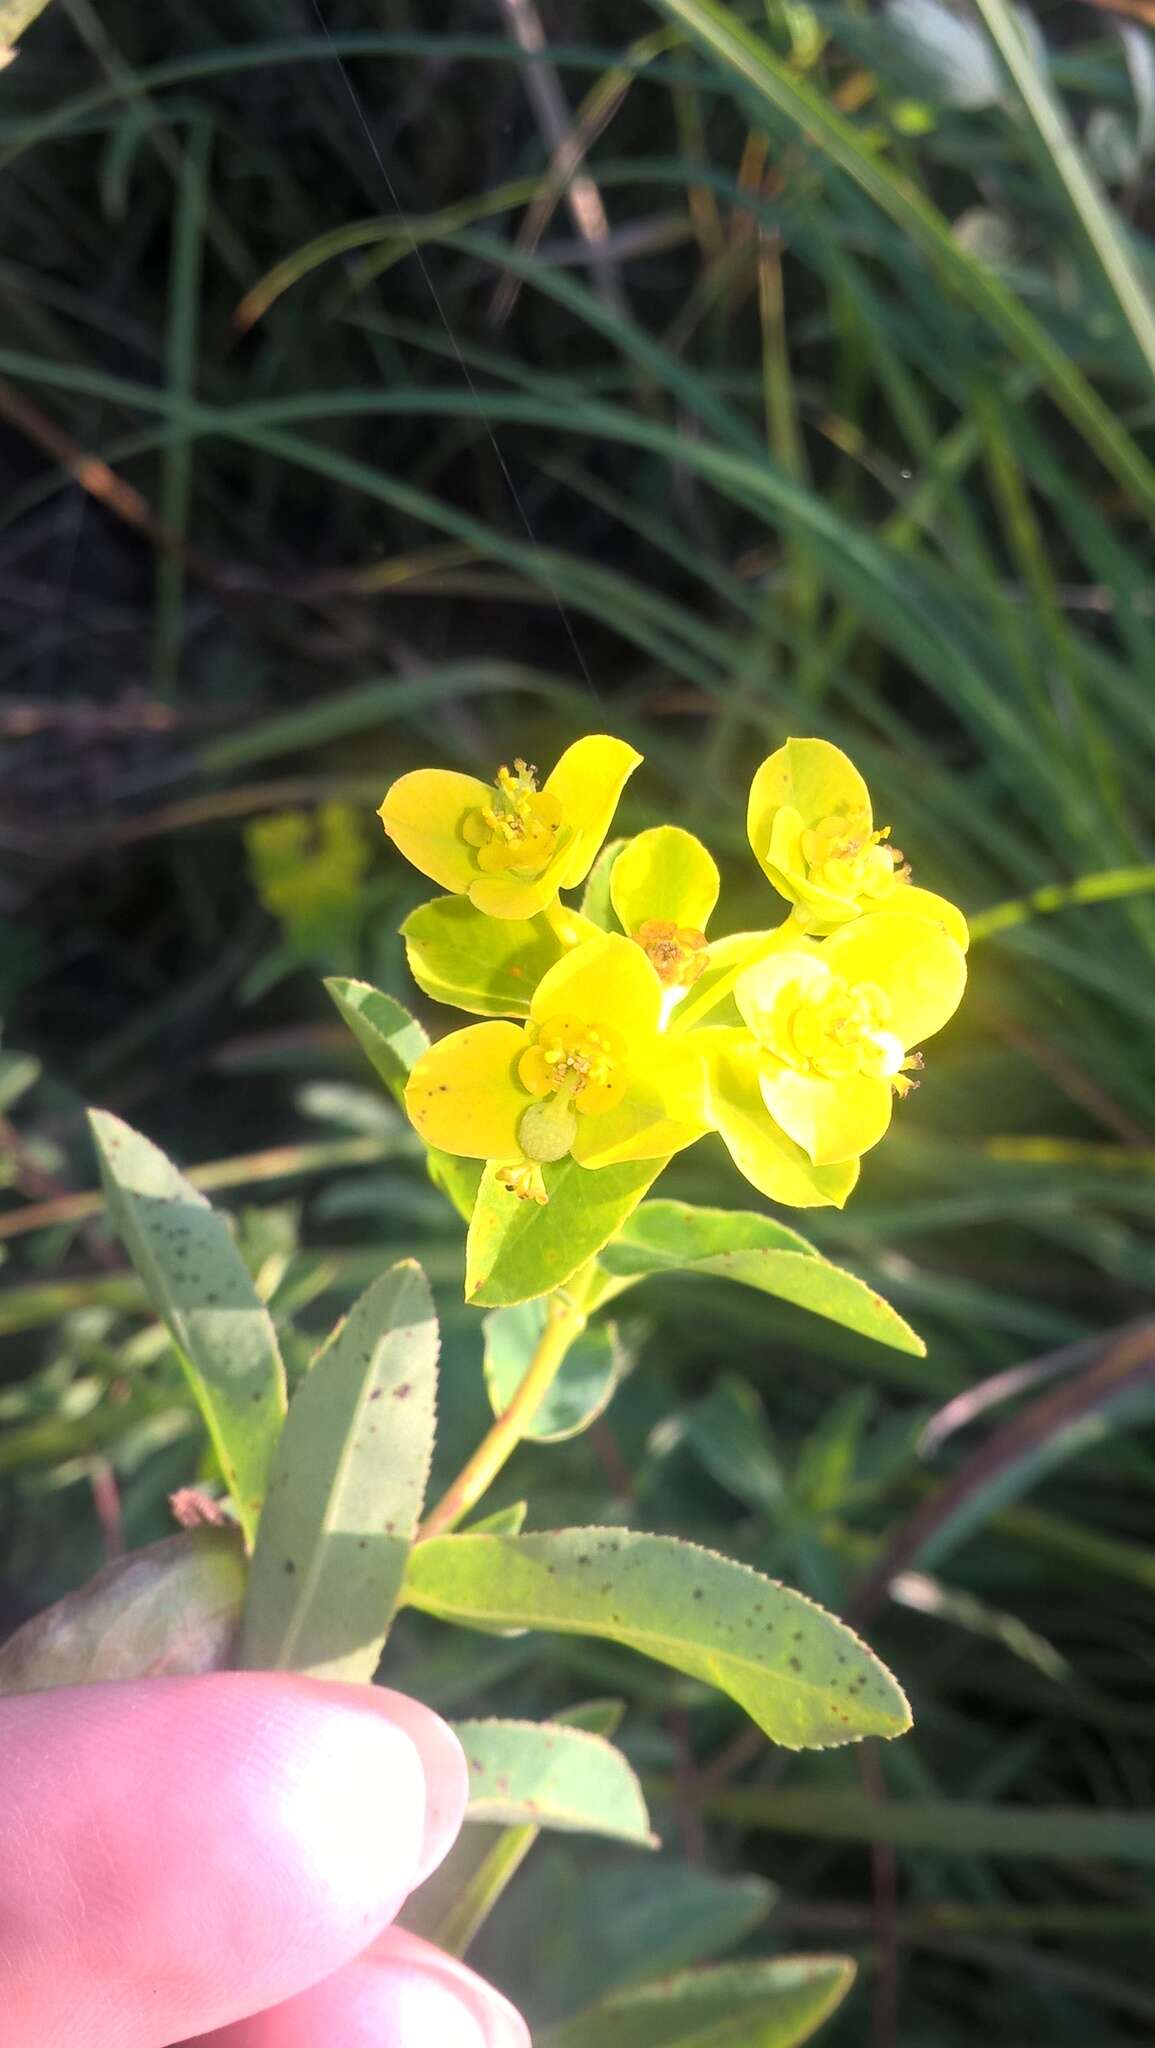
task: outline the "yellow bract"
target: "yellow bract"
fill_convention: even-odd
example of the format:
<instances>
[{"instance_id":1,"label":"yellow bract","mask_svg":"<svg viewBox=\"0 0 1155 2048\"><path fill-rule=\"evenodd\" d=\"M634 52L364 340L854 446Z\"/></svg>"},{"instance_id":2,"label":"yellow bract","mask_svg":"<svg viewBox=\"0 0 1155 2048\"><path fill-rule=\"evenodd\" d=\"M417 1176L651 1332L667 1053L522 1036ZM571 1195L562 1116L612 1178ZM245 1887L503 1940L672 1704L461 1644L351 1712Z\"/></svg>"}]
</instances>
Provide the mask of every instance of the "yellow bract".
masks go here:
<instances>
[{"instance_id":1,"label":"yellow bract","mask_svg":"<svg viewBox=\"0 0 1155 2048\"><path fill-rule=\"evenodd\" d=\"M755 1044L758 1087L769 1116L817 1167L855 1159L878 1142L889 1124L894 1092L905 1092L909 1049L943 1027L958 1006L966 980L963 951L938 923L917 917L884 912L860 917L820 945L805 943L776 953L743 971L735 985L736 1002Z\"/></svg>"},{"instance_id":2,"label":"yellow bract","mask_svg":"<svg viewBox=\"0 0 1155 2048\"><path fill-rule=\"evenodd\" d=\"M746 825L754 854L773 885L795 908L796 922L814 935L833 932L861 915L883 910L917 915L940 923L965 951L967 940L966 922L954 905L928 891L912 888L903 855L889 843L889 828L875 829L868 786L844 753L826 740L793 738L761 764L752 781Z\"/></svg>"},{"instance_id":3,"label":"yellow bract","mask_svg":"<svg viewBox=\"0 0 1155 2048\"><path fill-rule=\"evenodd\" d=\"M597 734L580 740L566 750L540 790L535 770L521 761L500 770L493 786L453 771L417 770L393 783L378 811L388 835L412 864L455 895L467 895L476 909L499 919L530 919L556 899L559 890L573 888L584 879L607 834L624 784L642 757L625 742Z\"/></svg>"},{"instance_id":4,"label":"yellow bract","mask_svg":"<svg viewBox=\"0 0 1155 2048\"><path fill-rule=\"evenodd\" d=\"M660 1031L662 983L642 951L623 936L604 934L581 943L547 972L535 992L526 1026L494 1021L468 1027L437 1042L414 1064L405 1095L411 1120L428 1143L455 1154L504 1162L511 1170L504 1177L516 1194L541 1199L541 1176L527 1170L571 1155L586 1168L667 1156L703 1135L709 1124L702 1057L688 1041L670 1042Z\"/></svg>"},{"instance_id":5,"label":"yellow bract","mask_svg":"<svg viewBox=\"0 0 1155 2048\"><path fill-rule=\"evenodd\" d=\"M912 885L902 857L875 825L867 785L844 753L823 739L791 739L760 765L749 793L748 831L757 859L792 911L776 930L740 932L708 944L704 931L719 896L719 870L707 849L680 825L657 825L627 843L609 868L608 897L624 935L597 930L608 885L600 876L582 915L558 901L587 876L639 754L616 738L592 735L569 747L543 785L521 759L487 785L463 774L422 770L395 781L380 809L386 831L413 863L452 893L414 913L406 927L416 977L427 992L488 1017L435 1043L413 1066L405 1096L411 1120L431 1148L496 1163L498 1180L524 1202L545 1202L561 1161L589 1168L665 1159L712 1129L721 1135L739 1169L768 1199L792 1206L844 1203L856 1183L861 1156L880 1140L920 1058L913 1050L951 1017L965 988L966 921L949 901Z\"/></svg>"}]
</instances>

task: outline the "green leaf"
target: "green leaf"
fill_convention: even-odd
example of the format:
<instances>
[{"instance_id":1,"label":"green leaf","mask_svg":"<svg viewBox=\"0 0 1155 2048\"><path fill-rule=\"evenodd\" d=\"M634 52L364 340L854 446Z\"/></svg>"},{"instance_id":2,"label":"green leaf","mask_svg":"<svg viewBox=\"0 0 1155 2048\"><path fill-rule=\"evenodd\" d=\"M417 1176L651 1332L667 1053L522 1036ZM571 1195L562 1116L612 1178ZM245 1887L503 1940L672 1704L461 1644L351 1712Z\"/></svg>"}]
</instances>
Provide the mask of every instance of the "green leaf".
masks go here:
<instances>
[{"instance_id":1,"label":"green leaf","mask_svg":"<svg viewBox=\"0 0 1155 2048\"><path fill-rule=\"evenodd\" d=\"M438 1331L428 1284L418 1264L406 1261L392 1268L361 1297L296 1390L274 1462L268 1500L261 1519L246 1604L242 1657L247 1668L290 1669L354 1682L372 1679L402 1585L408 1553L420 1516L433 1447Z\"/></svg>"},{"instance_id":2,"label":"green leaf","mask_svg":"<svg viewBox=\"0 0 1155 2048\"><path fill-rule=\"evenodd\" d=\"M207 1528L174 1535L109 1564L88 1583L23 1624L0 1648L0 1694L27 1693L57 1686L153 1676L195 1674L226 1668L230 1664L240 1621L245 1580L244 1547L239 1528Z\"/></svg>"},{"instance_id":3,"label":"green leaf","mask_svg":"<svg viewBox=\"0 0 1155 2048\"><path fill-rule=\"evenodd\" d=\"M645 921L656 918L702 932L717 902L720 883L716 863L700 841L680 827L664 824L641 833L625 847L614 866L610 883L611 902L625 932L634 933Z\"/></svg>"},{"instance_id":4,"label":"green leaf","mask_svg":"<svg viewBox=\"0 0 1155 2048\"><path fill-rule=\"evenodd\" d=\"M501 1535L506 1534L519 1534L524 1525L528 1509L527 1501L518 1501L485 1516L470 1524L468 1533Z\"/></svg>"},{"instance_id":5,"label":"green leaf","mask_svg":"<svg viewBox=\"0 0 1155 2048\"><path fill-rule=\"evenodd\" d=\"M403 1102L405 1084L411 1067L430 1044L424 1028L397 1001L364 982L342 977L326 978L326 988L344 1020L374 1068L398 1101Z\"/></svg>"},{"instance_id":6,"label":"green leaf","mask_svg":"<svg viewBox=\"0 0 1155 2048\"><path fill-rule=\"evenodd\" d=\"M773 1523L780 1523L790 1511L791 1490L769 1431L761 1402L753 1388L739 1376L727 1374L687 1411L684 1423L686 1440L718 1483Z\"/></svg>"},{"instance_id":7,"label":"green leaf","mask_svg":"<svg viewBox=\"0 0 1155 2048\"><path fill-rule=\"evenodd\" d=\"M662 1200L646 1203L623 1225L601 1254L601 1264L613 1275L634 1281L656 1272L682 1271L714 1275L741 1283L839 1323L866 1337L916 1356L925 1356L926 1345L904 1320L870 1285L828 1261L797 1233L757 1213L692 1207L688 1204Z\"/></svg>"},{"instance_id":8,"label":"green leaf","mask_svg":"<svg viewBox=\"0 0 1155 2048\"><path fill-rule=\"evenodd\" d=\"M421 1024L391 997L363 982L334 976L324 983L341 1015L381 1079L402 1106L409 1070L431 1043ZM471 1217L480 1177L478 1163L454 1157L429 1147L427 1161L429 1175L467 1222Z\"/></svg>"},{"instance_id":9,"label":"green leaf","mask_svg":"<svg viewBox=\"0 0 1155 2048\"><path fill-rule=\"evenodd\" d=\"M557 1443L582 1432L604 1411L613 1394L625 1360L613 1323L586 1330L570 1348L554 1381L525 1431L526 1438ZM487 1390L495 1415L500 1416L511 1402L530 1365L547 1320L547 1303L541 1298L492 1311L482 1322L485 1336L484 1371Z\"/></svg>"},{"instance_id":10,"label":"green leaf","mask_svg":"<svg viewBox=\"0 0 1155 2048\"><path fill-rule=\"evenodd\" d=\"M1155 1868L1155 1809L1120 1810L976 1803L943 1799L879 1799L852 1786L747 1786L709 1793L705 1811L745 1826L806 1838L891 1845L905 1851L934 1851L951 1857L986 1856L1067 1861L1097 1861Z\"/></svg>"},{"instance_id":11,"label":"green leaf","mask_svg":"<svg viewBox=\"0 0 1155 2048\"><path fill-rule=\"evenodd\" d=\"M550 1967L549 2010L555 2013L580 2013L591 1999L617 1998L629 1984L644 1987L648 1980L706 1961L744 1939L766 1920L778 1897L775 1886L755 1874L723 1875L661 1854L647 1860L643 1870L632 1862L584 1867L571 1911L574 1922L564 1957Z\"/></svg>"},{"instance_id":12,"label":"green leaf","mask_svg":"<svg viewBox=\"0 0 1155 2048\"><path fill-rule=\"evenodd\" d=\"M796 2048L841 2004L853 1981L856 1967L849 1959L816 1955L739 1963L689 1972L621 1992L539 2036L540 2048Z\"/></svg>"},{"instance_id":13,"label":"green leaf","mask_svg":"<svg viewBox=\"0 0 1155 2048\"><path fill-rule=\"evenodd\" d=\"M948 284L1006 341L1018 359L1038 372L1059 407L1118 480L1150 507L1155 501L1155 472L1105 400L1093 389L1057 339L996 274L969 256L950 221L913 181L865 138L861 130L825 98L816 84L793 73L790 59L752 30L723 0L655 0L656 7L734 75L738 96L748 105L750 88L802 133L808 145L856 182L932 265L942 283Z\"/></svg>"},{"instance_id":14,"label":"green leaf","mask_svg":"<svg viewBox=\"0 0 1155 2048\"><path fill-rule=\"evenodd\" d=\"M602 1835L648 1847L656 1845L637 1776L619 1751L601 1736L555 1722L485 1719L454 1723L469 1765L468 1820L521 1824Z\"/></svg>"},{"instance_id":15,"label":"green leaf","mask_svg":"<svg viewBox=\"0 0 1155 2048\"><path fill-rule=\"evenodd\" d=\"M856 1635L812 1602L743 1566L675 1538L601 1528L516 1537L461 1535L430 1539L412 1552L403 1596L408 1603L448 1621L471 1626L526 1627L609 1638L723 1690L741 1705L772 1739L791 1749L833 1747L870 1735L895 1736L911 1725L907 1701L893 1678Z\"/></svg>"},{"instance_id":16,"label":"green leaf","mask_svg":"<svg viewBox=\"0 0 1155 2048\"><path fill-rule=\"evenodd\" d=\"M508 1306L529 1300L565 1284L617 1231L665 1166L666 1160L634 1162L591 1170L568 1158L543 1170L549 1199L546 1207L518 1199L497 1180L498 1167L491 1163L484 1171L471 1221L466 1250L466 1299L482 1306Z\"/></svg>"},{"instance_id":17,"label":"green leaf","mask_svg":"<svg viewBox=\"0 0 1155 2048\"><path fill-rule=\"evenodd\" d=\"M613 912L610 893L610 879L614 865L620 853L630 843L624 838L614 838L604 846L593 866L587 879L581 901L581 914L600 929L606 931L616 931L619 927Z\"/></svg>"},{"instance_id":18,"label":"green leaf","mask_svg":"<svg viewBox=\"0 0 1155 2048\"><path fill-rule=\"evenodd\" d=\"M540 1822L503 1827L477 1822L463 1830L442 1864L403 1907L399 1923L454 1955L463 1956L502 1896L540 1834ZM602 1699L581 1703L558 1716L559 1723L609 1739L616 1732L624 1710L620 1701Z\"/></svg>"},{"instance_id":19,"label":"green leaf","mask_svg":"<svg viewBox=\"0 0 1155 2048\"><path fill-rule=\"evenodd\" d=\"M285 1410L285 1377L272 1320L256 1292L224 1219L153 1144L109 1112L94 1110L88 1112L111 1217L143 1283L153 1310L169 1329L207 1427L245 1536L251 1542L267 1485L270 1464Z\"/></svg>"},{"instance_id":20,"label":"green leaf","mask_svg":"<svg viewBox=\"0 0 1155 2048\"><path fill-rule=\"evenodd\" d=\"M451 1155L431 1147L427 1154L427 1168L431 1182L445 1194L464 1221L468 1223L472 1217L482 1179L483 1169L481 1162Z\"/></svg>"},{"instance_id":21,"label":"green leaf","mask_svg":"<svg viewBox=\"0 0 1155 2048\"><path fill-rule=\"evenodd\" d=\"M527 920L494 918L477 911L466 897L444 896L415 909L401 926L410 969L419 987L432 999L486 1017L527 1017L533 992L546 972L562 957L565 947L543 915Z\"/></svg>"}]
</instances>

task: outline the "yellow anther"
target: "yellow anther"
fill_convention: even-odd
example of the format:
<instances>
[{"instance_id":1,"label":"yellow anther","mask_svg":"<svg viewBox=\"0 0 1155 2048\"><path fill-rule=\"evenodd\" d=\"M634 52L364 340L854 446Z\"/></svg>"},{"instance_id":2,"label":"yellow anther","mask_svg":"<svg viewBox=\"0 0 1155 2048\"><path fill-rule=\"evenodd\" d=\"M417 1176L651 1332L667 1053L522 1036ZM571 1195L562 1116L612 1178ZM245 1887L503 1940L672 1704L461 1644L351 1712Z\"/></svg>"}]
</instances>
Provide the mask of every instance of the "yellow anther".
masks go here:
<instances>
[{"instance_id":1,"label":"yellow anther","mask_svg":"<svg viewBox=\"0 0 1155 2048\"><path fill-rule=\"evenodd\" d=\"M478 867L486 874L510 872L529 879L543 872L554 852L562 823L562 808L558 799L547 791L537 791L536 770L517 758L513 771L503 766L498 772L493 800L467 815L461 828L467 844L476 849Z\"/></svg>"},{"instance_id":2,"label":"yellow anther","mask_svg":"<svg viewBox=\"0 0 1155 2048\"><path fill-rule=\"evenodd\" d=\"M540 1164L524 1161L500 1168L497 1175L498 1182L521 1201L532 1201L541 1206L547 1205L548 1197Z\"/></svg>"},{"instance_id":3,"label":"yellow anther","mask_svg":"<svg viewBox=\"0 0 1155 2048\"><path fill-rule=\"evenodd\" d=\"M593 1025L579 1019L555 1016L530 1029L536 1034L518 1061L518 1078L531 1094L541 1099L564 1090L567 1105L582 1115L597 1114L617 1106L625 1093L628 1078L624 1062L625 1047L617 1032L605 1024Z\"/></svg>"},{"instance_id":4,"label":"yellow anther","mask_svg":"<svg viewBox=\"0 0 1155 2048\"><path fill-rule=\"evenodd\" d=\"M801 851L807 867L807 879L817 886L839 894L859 896L874 901L884 901L898 883L909 881L910 873L899 850L887 844L890 827L874 830L866 813L829 816L801 833Z\"/></svg>"}]
</instances>

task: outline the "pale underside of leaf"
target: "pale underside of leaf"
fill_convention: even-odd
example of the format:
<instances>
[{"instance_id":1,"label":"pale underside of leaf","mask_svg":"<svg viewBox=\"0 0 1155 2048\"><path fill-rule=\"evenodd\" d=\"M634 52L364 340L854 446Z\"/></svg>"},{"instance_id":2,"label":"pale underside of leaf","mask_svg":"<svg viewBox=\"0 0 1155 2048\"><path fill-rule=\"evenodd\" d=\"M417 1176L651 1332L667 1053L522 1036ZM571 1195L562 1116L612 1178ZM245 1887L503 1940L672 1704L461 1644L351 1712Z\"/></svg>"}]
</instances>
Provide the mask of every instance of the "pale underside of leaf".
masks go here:
<instances>
[{"instance_id":1,"label":"pale underside of leaf","mask_svg":"<svg viewBox=\"0 0 1155 2048\"><path fill-rule=\"evenodd\" d=\"M231 1661L240 1622L245 1576L243 1544L239 1528L210 1528L174 1535L110 1563L89 1582L25 1623L0 1648L0 1694L34 1692L57 1686L146 1677L199 1674L224 1668Z\"/></svg>"}]
</instances>

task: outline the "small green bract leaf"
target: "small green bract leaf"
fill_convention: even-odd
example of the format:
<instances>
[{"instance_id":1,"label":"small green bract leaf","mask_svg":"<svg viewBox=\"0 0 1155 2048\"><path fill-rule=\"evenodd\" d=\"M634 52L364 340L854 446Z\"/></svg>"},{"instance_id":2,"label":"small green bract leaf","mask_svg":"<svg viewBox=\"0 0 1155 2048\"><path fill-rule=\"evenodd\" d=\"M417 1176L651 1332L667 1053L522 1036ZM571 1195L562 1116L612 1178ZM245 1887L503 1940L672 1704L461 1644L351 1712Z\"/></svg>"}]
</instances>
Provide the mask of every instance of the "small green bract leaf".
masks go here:
<instances>
[{"instance_id":1,"label":"small green bract leaf","mask_svg":"<svg viewBox=\"0 0 1155 2048\"><path fill-rule=\"evenodd\" d=\"M290 1669L348 1681L369 1681L375 1670L402 1584L408 1551L420 1516L433 1446L438 1331L427 1283L417 1263L406 1262L392 1268L363 1295L297 1388L275 1459L268 1500L261 1519L246 1605L242 1657L248 1668Z\"/></svg>"},{"instance_id":2,"label":"small green bract leaf","mask_svg":"<svg viewBox=\"0 0 1155 2048\"><path fill-rule=\"evenodd\" d=\"M655 1843L639 1781L621 1753L600 1736L559 1723L490 1719L454 1723L469 1765L469 1798L466 1819L484 1822L526 1823L569 1832L587 1832L650 1847Z\"/></svg>"},{"instance_id":3,"label":"small green bract leaf","mask_svg":"<svg viewBox=\"0 0 1155 2048\"><path fill-rule=\"evenodd\" d=\"M653 1159L589 1170L566 1158L543 1171L549 1199L546 1207L518 1199L498 1180L496 1163L485 1167L470 1226L466 1257L466 1299L482 1306L507 1306L529 1300L565 1284L607 1241L637 1205L667 1162Z\"/></svg>"},{"instance_id":4,"label":"small green bract leaf","mask_svg":"<svg viewBox=\"0 0 1155 2048\"><path fill-rule=\"evenodd\" d=\"M522 1499L470 1523L468 1534L519 1534L524 1525L528 1510L528 1503Z\"/></svg>"},{"instance_id":5,"label":"small green bract leaf","mask_svg":"<svg viewBox=\"0 0 1155 2048\"><path fill-rule=\"evenodd\" d=\"M225 1668L230 1662L239 1624L245 1579L243 1544L239 1529L211 1528L174 1535L105 1566L92 1580L21 1626L0 1649L0 1695L33 1692L57 1686L154 1676L197 1674Z\"/></svg>"},{"instance_id":6,"label":"small green bract leaf","mask_svg":"<svg viewBox=\"0 0 1155 2048\"><path fill-rule=\"evenodd\" d=\"M94 1110L88 1112L111 1217L142 1281L153 1309L168 1328L205 1421L246 1538L254 1534L286 1402L284 1370L271 1317L258 1296L224 1220L157 1147L109 1112Z\"/></svg>"},{"instance_id":7,"label":"small green bract leaf","mask_svg":"<svg viewBox=\"0 0 1155 2048\"><path fill-rule=\"evenodd\" d=\"M404 1592L407 1602L444 1620L475 1626L527 1627L610 1638L727 1692L774 1741L793 1749L833 1747L868 1736L894 1737L910 1726L909 1708L900 1687L877 1658L849 1629L804 1597L708 1550L671 1538L618 1530L592 1529L513 1537L459 1535L430 1539L412 1552Z\"/></svg>"},{"instance_id":8,"label":"small green bract leaf","mask_svg":"<svg viewBox=\"0 0 1155 2048\"><path fill-rule=\"evenodd\" d=\"M545 1442L559 1442L582 1432L603 1412L612 1397L624 1360L614 1324L587 1329L571 1347L544 1400L524 1432L528 1438ZM484 1371L487 1390L495 1415L501 1415L508 1407L524 1377L547 1322L546 1302L539 1299L491 1312L482 1322L485 1335Z\"/></svg>"},{"instance_id":9,"label":"small green bract leaf","mask_svg":"<svg viewBox=\"0 0 1155 2048\"><path fill-rule=\"evenodd\" d=\"M411 913L402 926L410 969L417 984L432 999L478 1015L494 1017L525 1017L536 985L566 950L544 915L523 921L490 917L474 908L466 897L447 896L431 901ZM574 918L575 933L582 932L582 920ZM593 926L581 935L592 935Z\"/></svg>"},{"instance_id":10,"label":"small green bract leaf","mask_svg":"<svg viewBox=\"0 0 1155 2048\"><path fill-rule=\"evenodd\" d=\"M814 1955L741 1963L687 1972L616 1994L570 2020L545 2031L540 2048L792 2048L806 2040L843 2000L856 1974L853 1962L841 1957Z\"/></svg>"},{"instance_id":11,"label":"small green bract leaf","mask_svg":"<svg viewBox=\"0 0 1155 2048\"><path fill-rule=\"evenodd\" d=\"M710 1274L749 1286L839 1323L867 1337L916 1356L925 1356L925 1343L902 1317L868 1284L825 1259L803 1236L755 1212L732 1212L662 1200L646 1203L626 1221L602 1254L601 1262L614 1276L638 1279L659 1271L683 1271Z\"/></svg>"}]
</instances>

